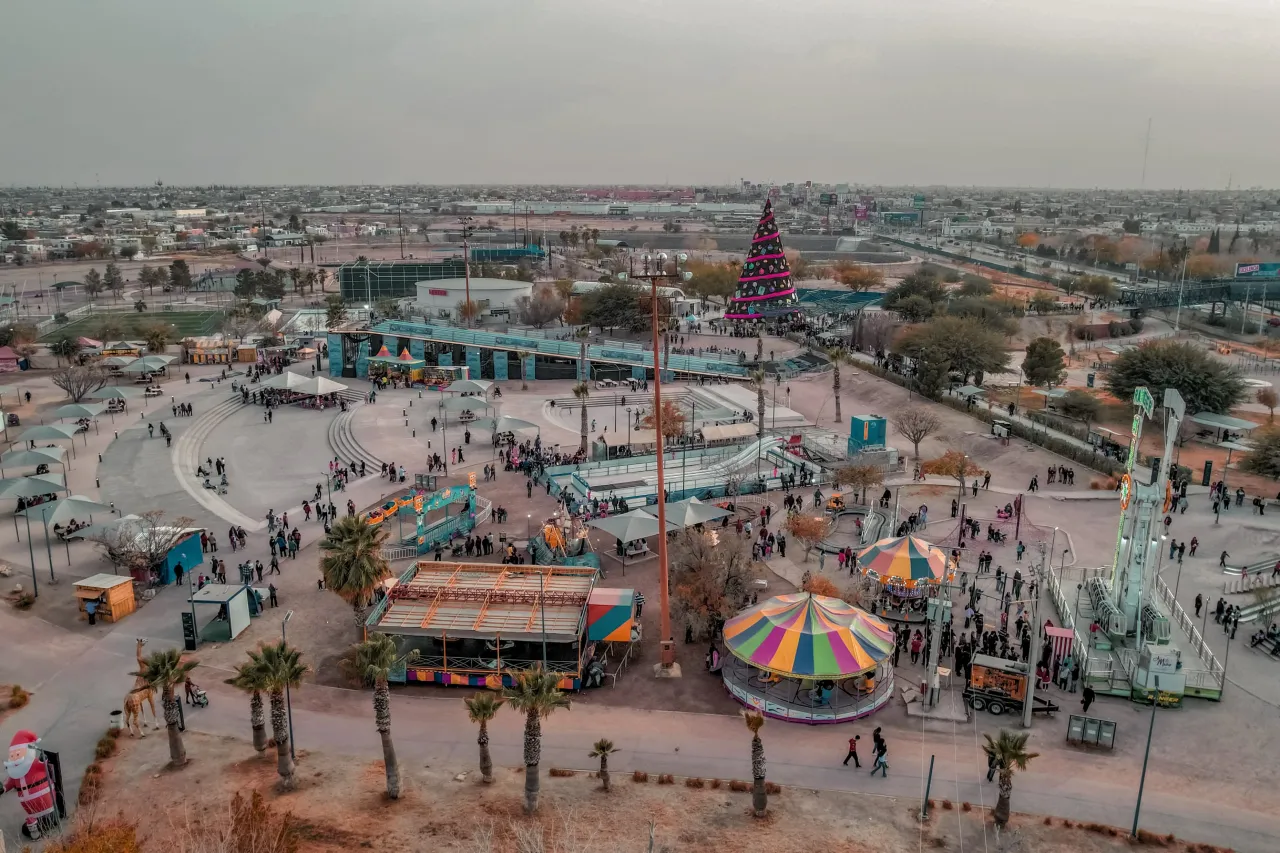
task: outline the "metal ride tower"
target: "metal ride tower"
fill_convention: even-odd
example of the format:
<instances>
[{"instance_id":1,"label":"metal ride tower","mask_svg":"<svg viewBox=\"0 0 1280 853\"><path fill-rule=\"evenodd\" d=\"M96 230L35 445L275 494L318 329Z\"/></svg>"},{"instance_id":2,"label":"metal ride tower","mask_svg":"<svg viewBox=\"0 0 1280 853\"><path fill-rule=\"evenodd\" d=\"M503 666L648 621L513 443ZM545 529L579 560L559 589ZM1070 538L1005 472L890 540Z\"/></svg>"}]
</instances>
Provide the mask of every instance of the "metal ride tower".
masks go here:
<instances>
[{"instance_id":1,"label":"metal ride tower","mask_svg":"<svg viewBox=\"0 0 1280 853\"><path fill-rule=\"evenodd\" d=\"M1133 393L1134 413L1131 444L1120 490L1121 513L1111 576L1090 579L1088 592L1100 630L1093 640L1094 649L1115 651L1128 677L1132 698L1178 704L1184 691L1185 679L1181 671L1181 651L1171 644L1171 624L1163 604L1153 593L1166 539L1162 518L1173 509L1174 491L1170 478L1172 446L1185 415L1185 403L1176 389L1165 389L1161 411L1164 421L1165 441L1162 456L1153 464L1150 473L1135 471L1144 421L1155 414L1154 399L1146 387L1138 387Z\"/></svg>"}]
</instances>

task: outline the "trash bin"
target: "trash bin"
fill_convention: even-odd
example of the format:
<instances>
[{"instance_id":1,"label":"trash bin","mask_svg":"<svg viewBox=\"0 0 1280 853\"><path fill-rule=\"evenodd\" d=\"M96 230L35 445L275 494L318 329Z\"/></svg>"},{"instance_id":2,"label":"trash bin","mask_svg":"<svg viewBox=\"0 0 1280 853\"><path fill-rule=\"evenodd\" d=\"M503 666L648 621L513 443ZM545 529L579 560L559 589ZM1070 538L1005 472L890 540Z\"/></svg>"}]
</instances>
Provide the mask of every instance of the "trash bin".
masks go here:
<instances>
[{"instance_id":1,"label":"trash bin","mask_svg":"<svg viewBox=\"0 0 1280 853\"><path fill-rule=\"evenodd\" d=\"M119 709L115 709L110 712L109 721L109 729L115 730L119 730L123 728L123 712Z\"/></svg>"},{"instance_id":2,"label":"trash bin","mask_svg":"<svg viewBox=\"0 0 1280 853\"><path fill-rule=\"evenodd\" d=\"M1096 375L1093 371L1087 374L1086 381L1087 388L1091 388L1095 387L1095 381Z\"/></svg>"}]
</instances>

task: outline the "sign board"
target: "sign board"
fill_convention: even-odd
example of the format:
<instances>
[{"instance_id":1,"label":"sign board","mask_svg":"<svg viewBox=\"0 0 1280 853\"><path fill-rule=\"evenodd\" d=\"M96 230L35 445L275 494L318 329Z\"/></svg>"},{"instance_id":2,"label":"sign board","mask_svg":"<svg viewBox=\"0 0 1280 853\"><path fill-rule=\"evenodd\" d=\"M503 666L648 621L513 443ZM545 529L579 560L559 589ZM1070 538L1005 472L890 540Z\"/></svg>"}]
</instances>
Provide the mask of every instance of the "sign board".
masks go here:
<instances>
[{"instance_id":1,"label":"sign board","mask_svg":"<svg viewBox=\"0 0 1280 853\"><path fill-rule=\"evenodd\" d=\"M468 475L468 483L470 488L474 490L477 485L477 480L476 473L472 470Z\"/></svg>"},{"instance_id":2,"label":"sign board","mask_svg":"<svg viewBox=\"0 0 1280 853\"><path fill-rule=\"evenodd\" d=\"M1211 460L1206 460L1204 466L1202 478L1202 485L1207 487L1211 484L1212 470L1213 465Z\"/></svg>"},{"instance_id":3,"label":"sign board","mask_svg":"<svg viewBox=\"0 0 1280 853\"><path fill-rule=\"evenodd\" d=\"M1280 279L1280 263L1264 263L1252 262L1250 263L1237 263L1235 269L1235 278L1251 278Z\"/></svg>"},{"instance_id":4,"label":"sign board","mask_svg":"<svg viewBox=\"0 0 1280 853\"><path fill-rule=\"evenodd\" d=\"M896 225L915 225L919 220L919 212L886 212L882 214L882 219L885 224Z\"/></svg>"},{"instance_id":5,"label":"sign board","mask_svg":"<svg viewBox=\"0 0 1280 853\"><path fill-rule=\"evenodd\" d=\"M854 217L855 221L863 221L869 219L869 205L862 203L854 204Z\"/></svg>"},{"instance_id":6,"label":"sign board","mask_svg":"<svg viewBox=\"0 0 1280 853\"><path fill-rule=\"evenodd\" d=\"M915 194L913 198L912 207L917 210L924 209L926 205L926 200L924 194Z\"/></svg>"},{"instance_id":7,"label":"sign board","mask_svg":"<svg viewBox=\"0 0 1280 853\"><path fill-rule=\"evenodd\" d=\"M837 194L833 193L821 193L819 197L819 203L823 206L833 206L837 205Z\"/></svg>"},{"instance_id":8,"label":"sign board","mask_svg":"<svg viewBox=\"0 0 1280 853\"><path fill-rule=\"evenodd\" d=\"M197 638L195 617L193 613L184 611L181 615L185 651L195 651L197 648Z\"/></svg>"}]
</instances>

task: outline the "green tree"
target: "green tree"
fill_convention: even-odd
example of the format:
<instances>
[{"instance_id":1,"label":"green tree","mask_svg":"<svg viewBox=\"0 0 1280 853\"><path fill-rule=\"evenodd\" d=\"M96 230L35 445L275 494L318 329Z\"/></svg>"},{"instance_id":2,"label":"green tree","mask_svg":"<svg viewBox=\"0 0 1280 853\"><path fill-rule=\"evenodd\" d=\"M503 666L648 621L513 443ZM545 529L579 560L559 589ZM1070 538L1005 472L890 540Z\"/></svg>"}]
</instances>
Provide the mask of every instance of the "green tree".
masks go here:
<instances>
[{"instance_id":1,"label":"green tree","mask_svg":"<svg viewBox=\"0 0 1280 853\"><path fill-rule=\"evenodd\" d=\"M360 516L344 516L331 527L331 531L320 543L321 552L320 569L327 587L353 606L358 623L363 621L364 610L372 603L374 593L380 583L391 575L390 567L381 552L388 535L381 525L370 525Z\"/></svg>"},{"instance_id":2,"label":"green tree","mask_svg":"<svg viewBox=\"0 0 1280 853\"><path fill-rule=\"evenodd\" d=\"M192 276L188 265L186 261L181 258L172 262L169 269L169 282L175 291L185 293L192 285Z\"/></svg>"},{"instance_id":3,"label":"green tree","mask_svg":"<svg viewBox=\"0 0 1280 853\"><path fill-rule=\"evenodd\" d=\"M292 290L295 295L300 292L300 284L303 274L302 270L298 267L294 266L289 269L287 274L292 286Z\"/></svg>"},{"instance_id":4,"label":"green tree","mask_svg":"<svg viewBox=\"0 0 1280 853\"><path fill-rule=\"evenodd\" d=\"M920 350L915 358L915 378L917 391L924 396L937 400L948 381L952 366L944 350L937 346L927 346Z\"/></svg>"},{"instance_id":5,"label":"green tree","mask_svg":"<svg viewBox=\"0 0 1280 853\"><path fill-rule=\"evenodd\" d=\"M6 220L0 226L0 234L5 240L14 241L20 241L26 239L26 231L15 222Z\"/></svg>"},{"instance_id":6,"label":"green tree","mask_svg":"<svg viewBox=\"0 0 1280 853\"><path fill-rule=\"evenodd\" d=\"M588 420L587 401L590 395L590 385L584 381L573 386L573 393L580 403L580 449L585 455L588 445Z\"/></svg>"},{"instance_id":7,"label":"green tree","mask_svg":"<svg viewBox=\"0 0 1280 853\"><path fill-rule=\"evenodd\" d=\"M1106 379L1107 389L1120 400L1130 401L1135 387L1146 386L1158 402L1162 397L1163 389L1171 387L1178 390L1185 402L1188 415L1210 412L1223 415L1244 399L1248 389L1239 373L1198 346L1190 343L1170 341L1150 341L1123 353L1114 361Z\"/></svg>"},{"instance_id":8,"label":"green tree","mask_svg":"<svg viewBox=\"0 0 1280 853\"><path fill-rule=\"evenodd\" d=\"M541 669L537 669L519 673L513 686L504 689L503 695L512 708L526 716L523 746L525 770L525 809L527 813L537 812L540 789L540 777L539 770L542 741L541 723L556 710L570 707L570 700L559 688L559 676Z\"/></svg>"},{"instance_id":9,"label":"green tree","mask_svg":"<svg viewBox=\"0 0 1280 853\"><path fill-rule=\"evenodd\" d=\"M345 302L342 296L338 294L331 294L325 298L326 318L326 328L331 329L335 328L345 322L346 314Z\"/></svg>"},{"instance_id":10,"label":"green tree","mask_svg":"<svg viewBox=\"0 0 1280 853\"><path fill-rule=\"evenodd\" d=\"M603 738L596 741L588 757L599 759L599 776L601 780L603 790L607 792L611 790L611 779L608 767L608 759L610 755L614 754L618 751L612 741Z\"/></svg>"},{"instance_id":11,"label":"green tree","mask_svg":"<svg viewBox=\"0 0 1280 853\"><path fill-rule=\"evenodd\" d=\"M63 360L70 362L79 354L81 347L76 336L72 335L65 335L60 337L50 344L49 349L59 362Z\"/></svg>"},{"instance_id":12,"label":"green tree","mask_svg":"<svg viewBox=\"0 0 1280 853\"><path fill-rule=\"evenodd\" d=\"M739 274L737 266L726 263L714 263L702 261L690 261L686 268L692 275L688 285L691 291L697 294L705 303L716 299L726 306L735 292Z\"/></svg>"},{"instance_id":13,"label":"green tree","mask_svg":"<svg viewBox=\"0 0 1280 853\"><path fill-rule=\"evenodd\" d=\"M169 328L161 323L154 323L148 325L140 330L147 345L148 353L163 353L169 341Z\"/></svg>"},{"instance_id":14,"label":"green tree","mask_svg":"<svg viewBox=\"0 0 1280 853\"><path fill-rule=\"evenodd\" d=\"M895 311L904 321L911 323L923 322L933 316L936 310L936 303L932 302L922 295L917 294L894 302L891 310Z\"/></svg>"},{"instance_id":15,"label":"green tree","mask_svg":"<svg viewBox=\"0 0 1280 853\"><path fill-rule=\"evenodd\" d=\"M236 283L233 289L234 295L241 300L248 301L256 297L257 293L258 275L254 270L246 268L238 271L235 277Z\"/></svg>"},{"instance_id":16,"label":"green tree","mask_svg":"<svg viewBox=\"0 0 1280 853\"><path fill-rule=\"evenodd\" d=\"M493 783L493 765L489 747L488 723L493 720L504 701L500 694L488 690L479 692L464 700L470 721L478 725L479 731L477 741L479 752L479 766L484 784Z\"/></svg>"},{"instance_id":17,"label":"green tree","mask_svg":"<svg viewBox=\"0 0 1280 853\"><path fill-rule=\"evenodd\" d=\"M1100 403L1093 395L1082 389L1071 389L1058 401L1058 407L1063 415L1081 420L1087 427L1097 416L1100 410Z\"/></svg>"},{"instance_id":18,"label":"green tree","mask_svg":"<svg viewBox=\"0 0 1280 853\"><path fill-rule=\"evenodd\" d=\"M916 296L922 297L930 303L936 303L946 300L946 289L933 269L921 268L905 278L897 285L887 291L882 304L885 310L901 312L898 303Z\"/></svg>"},{"instance_id":19,"label":"green tree","mask_svg":"<svg viewBox=\"0 0 1280 853\"><path fill-rule=\"evenodd\" d=\"M1215 229L1211 234L1208 242L1207 251L1208 254L1220 254L1220 229Z\"/></svg>"},{"instance_id":20,"label":"green tree","mask_svg":"<svg viewBox=\"0 0 1280 853\"><path fill-rule=\"evenodd\" d=\"M168 737L171 767L180 767L186 764L187 760L182 734L179 728L180 714L175 688L184 683L190 672L196 668L198 661L184 660L182 650L175 648L151 653L145 660L140 671L132 674L140 677L161 694Z\"/></svg>"},{"instance_id":21,"label":"green tree","mask_svg":"<svg viewBox=\"0 0 1280 853\"><path fill-rule=\"evenodd\" d=\"M1131 234L1138 234L1141 230L1141 222L1131 218L1127 218L1122 222L1122 227L1125 232Z\"/></svg>"},{"instance_id":22,"label":"green tree","mask_svg":"<svg viewBox=\"0 0 1280 853\"><path fill-rule=\"evenodd\" d=\"M82 281L86 294L91 298L97 296L103 290L103 280L101 275L95 267L90 269L85 275Z\"/></svg>"},{"instance_id":23,"label":"green tree","mask_svg":"<svg viewBox=\"0 0 1280 853\"><path fill-rule=\"evenodd\" d=\"M295 767L290 747L290 738L285 703L285 689L297 689L309 669L301 662L301 652L282 641L278 643L261 645L257 651L248 653L253 666L261 669L264 687L269 695L272 731L277 751L277 767L281 788L286 791L295 788Z\"/></svg>"},{"instance_id":24,"label":"green tree","mask_svg":"<svg viewBox=\"0 0 1280 853\"><path fill-rule=\"evenodd\" d=\"M983 750L995 762L999 778L998 787L999 791L997 803L992 815L998 826L1006 826L1010 813L1010 800L1013 787L1013 779L1015 771L1025 771L1030 761L1038 757L1038 753L1028 752L1026 748L1029 737L1028 733L1015 733L1002 729L994 740L990 734L984 734Z\"/></svg>"},{"instance_id":25,"label":"green tree","mask_svg":"<svg viewBox=\"0 0 1280 853\"><path fill-rule=\"evenodd\" d=\"M268 744L265 722L263 691L269 689L264 673L255 660L235 666L235 676L225 681L230 685L248 694L250 698L250 719L253 747L258 754L266 751Z\"/></svg>"},{"instance_id":26,"label":"green tree","mask_svg":"<svg viewBox=\"0 0 1280 853\"><path fill-rule=\"evenodd\" d=\"M971 273L967 273L962 276L960 289L958 287L958 294L962 296L987 296L993 292L993 285L988 279Z\"/></svg>"},{"instance_id":27,"label":"green tree","mask_svg":"<svg viewBox=\"0 0 1280 853\"><path fill-rule=\"evenodd\" d=\"M893 341L892 350L898 354L915 359L926 359L937 366L946 361L950 370L961 374L963 381L967 383L972 376L979 385L984 374L1006 372L1010 359L1004 334L974 318L944 316L935 318L926 323L906 329Z\"/></svg>"},{"instance_id":28,"label":"green tree","mask_svg":"<svg viewBox=\"0 0 1280 853\"><path fill-rule=\"evenodd\" d=\"M390 799L399 799L401 778L397 755L391 736L391 717L389 687L389 678L392 672L417 655L415 650L407 656L400 653L394 641L385 634L374 632L364 641L353 646L343 661L343 668L350 676L358 678L365 684L373 686L373 703L375 715L375 726L381 740L386 780L386 792Z\"/></svg>"},{"instance_id":29,"label":"green tree","mask_svg":"<svg viewBox=\"0 0 1280 853\"><path fill-rule=\"evenodd\" d=\"M1065 354L1058 342L1050 337L1039 337L1032 340L1027 347L1022 367L1025 376L1030 384L1050 388L1065 381Z\"/></svg>"},{"instance_id":30,"label":"green tree","mask_svg":"<svg viewBox=\"0 0 1280 853\"><path fill-rule=\"evenodd\" d=\"M646 328L648 324L648 315L641 307L642 288L626 283L613 283L604 285L582 296L582 316L585 323L605 331L612 331L617 328L636 330Z\"/></svg>"},{"instance_id":31,"label":"green tree","mask_svg":"<svg viewBox=\"0 0 1280 853\"><path fill-rule=\"evenodd\" d=\"M1274 410L1280 403L1280 394L1272 387L1267 387L1258 390L1255 396L1256 402L1268 408L1269 412L1269 422L1274 422Z\"/></svg>"},{"instance_id":32,"label":"green tree","mask_svg":"<svg viewBox=\"0 0 1280 853\"><path fill-rule=\"evenodd\" d=\"M1114 301L1118 296L1118 290L1114 282L1110 277L1101 275L1087 275L1077 278L1078 290L1083 293L1095 299L1106 302Z\"/></svg>"},{"instance_id":33,"label":"green tree","mask_svg":"<svg viewBox=\"0 0 1280 853\"><path fill-rule=\"evenodd\" d=\"M114 298L119 298L124 288L124 279L118 266L115 262L109 262L106 267L102 282L103 286L112 293Z\"/></svg>"},{"instance_id":34,"label":"green tree","mask_svg":"<svg viewBox=\"0 0 1280 853\"><path fill-rule=\"evenodd\" d=\"M766 720L760 712L752 710L744 710L743 714L745 725L752 735L751 744L751 763L753 783L752 794L752 804L755 817L762 818L767 813L768 797L766 786L766 763L763 744L759 734Z\"/></svg>"}]
</instances>

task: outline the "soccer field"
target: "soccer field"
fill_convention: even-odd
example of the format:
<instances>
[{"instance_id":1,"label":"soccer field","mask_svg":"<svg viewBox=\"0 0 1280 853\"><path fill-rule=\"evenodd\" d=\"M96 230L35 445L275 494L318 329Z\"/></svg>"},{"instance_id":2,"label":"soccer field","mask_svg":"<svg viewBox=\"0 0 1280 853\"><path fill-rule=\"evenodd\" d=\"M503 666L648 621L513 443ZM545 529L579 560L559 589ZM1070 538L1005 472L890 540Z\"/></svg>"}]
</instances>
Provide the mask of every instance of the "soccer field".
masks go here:
<instances>
[{"instance_id":1,"label":"soccer field","mask_svg":"<svg viewBox=\"0 0 1280 853\"><path fill-rule=\"evenodd\" d=\"M143 329L153 325L162 324L169 328L171 340L176 342L186 337L210 334L217 330L223 316L222 311L206 310L202 311L148 312L117 312L96 314L78 318L62 326L54 326L41 336L42 341L56 340L66 336L101 339L104 323L109 323L118 333L112 332L112 338L141 338Z\"/></svg>"}]
</instances>

